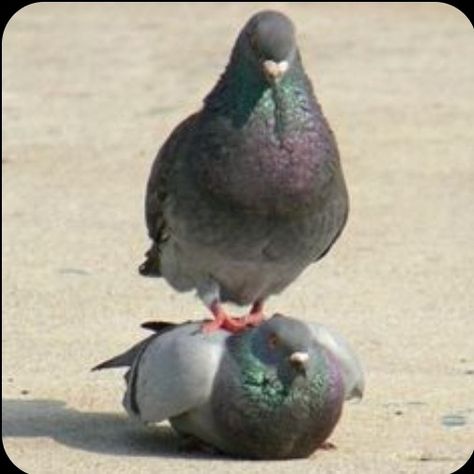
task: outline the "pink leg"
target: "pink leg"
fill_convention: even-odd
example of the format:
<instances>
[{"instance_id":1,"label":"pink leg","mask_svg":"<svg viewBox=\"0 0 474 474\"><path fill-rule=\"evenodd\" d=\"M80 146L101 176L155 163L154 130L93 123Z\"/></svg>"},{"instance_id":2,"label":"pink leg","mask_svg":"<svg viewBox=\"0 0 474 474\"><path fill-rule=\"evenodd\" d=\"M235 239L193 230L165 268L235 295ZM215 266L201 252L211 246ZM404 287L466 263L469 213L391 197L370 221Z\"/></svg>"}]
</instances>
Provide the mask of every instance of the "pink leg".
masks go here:
<instances>
[{"instance_id":1,"label":"pink leg","mask_svg":"<svg viewBox=\"0 0 474 474\"><path fill-rule=\"evenodd\" d=\"M224 329L230 332L238 332L246 327L244 323L237 318L233 318L225 312L221 304L217 301L215 301L211 304L210 309L214 317L214 320L203 323L202 327L203 333L210 333L220 329Z\"/></svg>"},{"instance_id":2,"label":"pink leg","mask_svg":"<svg viewBox=\"0 0 474 474\"><path fill-rule=\"evenodd\" d=\"M256 326L263 321L262 304L261 302L256 302L248 315L241 317L232 317L225 312L220 303L216 300L211 304L210 308L215 320L203 322L202 329L204 333L209 333L221 329L234 333L241 331L247 328L247 327Z\"/></svg>"}]
</instances>

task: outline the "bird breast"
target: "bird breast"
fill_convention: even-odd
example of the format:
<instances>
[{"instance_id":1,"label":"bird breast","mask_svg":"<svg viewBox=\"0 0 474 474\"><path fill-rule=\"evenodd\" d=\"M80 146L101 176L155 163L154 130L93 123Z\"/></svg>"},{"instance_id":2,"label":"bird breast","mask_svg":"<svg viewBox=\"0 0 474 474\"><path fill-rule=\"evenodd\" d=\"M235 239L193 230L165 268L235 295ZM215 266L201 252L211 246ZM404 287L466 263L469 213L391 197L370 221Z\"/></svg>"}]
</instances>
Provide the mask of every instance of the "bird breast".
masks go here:
<instances>
[{"instance_id":1,"label":"bird breast","mask_svg":"<svg viewBox=\"0 0 474 474\"><path fill-rule=\"evenodd\" d=\"M284 215L311 209L324 193L325 186L331 177L331 170L322 143L314 132L287 136L280 140L270 133L259 134L255 129L250 128L241 132L245 137L230 137L230 133L224 143L215 140L211 149L207 149L197 164L199 168L195 175L198 179L197 186L215 202L219 201L231 207L247 209L264 214L275 214Z\"/></svg>"}]
</instances>

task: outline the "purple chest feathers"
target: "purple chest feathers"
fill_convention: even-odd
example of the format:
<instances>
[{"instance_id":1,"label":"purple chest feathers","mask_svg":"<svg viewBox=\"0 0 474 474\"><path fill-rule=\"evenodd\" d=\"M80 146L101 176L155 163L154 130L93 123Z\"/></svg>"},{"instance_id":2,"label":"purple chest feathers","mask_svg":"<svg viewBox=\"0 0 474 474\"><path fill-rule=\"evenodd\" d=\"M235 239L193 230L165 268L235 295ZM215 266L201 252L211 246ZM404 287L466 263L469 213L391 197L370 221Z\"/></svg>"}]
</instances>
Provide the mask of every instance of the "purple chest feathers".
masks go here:
<instances>
[{"instance_id":1,"label":"purple chest feathers","mask_svg":"<svg viewBox=\"0 0 474 474\"><path fill-rule=\"evenodd\" d=\"M316 126L280 133L275 130L274 120L261 118L261 123L228 133L225 141L216 140L212 149L208 149L200 163L201 184L211 196L233 207L246 209L263 214L283 214L301 212L314 207L315 202L322 199L338 165L337 149L329 127Z\"/></svg>"}]
</instances>

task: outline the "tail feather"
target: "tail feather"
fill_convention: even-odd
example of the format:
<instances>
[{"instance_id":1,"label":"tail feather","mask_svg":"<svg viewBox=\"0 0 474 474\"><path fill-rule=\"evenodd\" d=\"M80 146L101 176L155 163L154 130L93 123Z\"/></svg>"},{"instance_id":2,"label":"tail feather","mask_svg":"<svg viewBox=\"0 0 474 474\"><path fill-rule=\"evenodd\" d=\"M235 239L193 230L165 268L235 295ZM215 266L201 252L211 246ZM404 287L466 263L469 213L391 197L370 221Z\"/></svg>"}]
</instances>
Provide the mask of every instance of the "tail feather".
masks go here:
<instances>
[{"instance_id":1,"label":"tail feather","mask_svg":"<svg viewBox=\"0 0 474 474\"><path fill-rule=\"evenodd\" d=\"M139 273L143 276L150 277L160 277L162 276L159 264L159 262L156 262L149 259L147 259L140 265L138 269Z\"/></svg>"},{"instance_id":2,"label":"tail feather","mask_svg":"<svg viewBox=\"0 0 474 474\"><path fill-rule=\"evenodd\" d=\"M118 355L99 364L91 369L93 371L112 368L127 367L131 367L136 358L142 351L158 334L153 334L153 335L138 343L131 348L124 352Z\"/></svg>"},{"instance_id":3,"label":"tail feather","mask_svg":"<svg viewBox=\"0 0 474 474\"><path fill-rule=\"evenodd\" d=\"M146 260L140 265L138 269L139 273L143 276L156 277L161 277L162 275L160 267L160 254L157 245L153 245L145 254Z\"/></svg>"},{"instance_id":4,"label":"tail feather","mask_svg":"<svg viewBox=\"0 0 474 474\"><path fill-rule=\"evenodd\" d=\"M146 329L151 330L155 333L136 344L126 351L118 355L99 364L91 369L93 371L112 368L131 367L136 359L153 339L164 333L173 329L180 324L162 321L147 321L140 326Z\"/></svg>"},{"instance_id":5,"label":"tail feather","mask_svg":"<svg viewBox=\"0 0 474 474\"><path fill-rule=\"evenodd\" d=\"M183 323L175 323L163 321L148 321L141 324L141 327L145 329L150 330L156 333L160 334L166 331L170 330Z\"/></svg>"}]
</instances>

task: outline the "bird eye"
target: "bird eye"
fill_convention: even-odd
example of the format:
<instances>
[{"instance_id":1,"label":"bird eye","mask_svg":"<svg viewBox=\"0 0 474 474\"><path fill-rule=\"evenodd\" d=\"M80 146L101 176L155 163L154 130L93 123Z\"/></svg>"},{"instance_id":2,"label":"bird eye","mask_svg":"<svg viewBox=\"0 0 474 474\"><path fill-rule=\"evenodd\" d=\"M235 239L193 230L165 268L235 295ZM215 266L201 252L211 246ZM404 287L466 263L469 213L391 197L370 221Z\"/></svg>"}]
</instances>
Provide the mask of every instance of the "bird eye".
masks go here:
<instances>
[{"instance_id":1,"label":"bird eye","mask_svg":"<svg viewBox=\"0 0 474 474\"><path fill-rule=\"evenodd\" d=\"M268 338L268 346L272 349L274 349L279 343L280 342L278 337L275 333L271 333Z\"/></svg>"}]
</instances>

